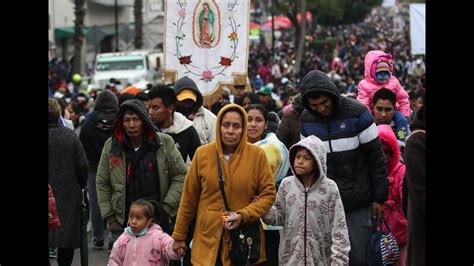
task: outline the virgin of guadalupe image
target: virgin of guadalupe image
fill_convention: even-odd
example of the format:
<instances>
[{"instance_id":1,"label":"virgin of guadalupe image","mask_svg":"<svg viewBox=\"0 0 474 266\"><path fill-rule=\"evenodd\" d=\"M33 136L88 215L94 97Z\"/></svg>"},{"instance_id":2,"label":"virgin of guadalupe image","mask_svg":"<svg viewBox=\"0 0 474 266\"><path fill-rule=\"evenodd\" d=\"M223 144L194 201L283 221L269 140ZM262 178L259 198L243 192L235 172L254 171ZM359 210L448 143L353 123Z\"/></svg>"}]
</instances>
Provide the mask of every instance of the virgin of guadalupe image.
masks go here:
<instances>
[{"instance_id":1,"label":"virgin of guadalupe image","mask_svg":"<svg viewBox=\"0 0 474 266\"><path fill-rule=\"evenodd\" d=\"M210 8L208 3L204 3L203 5L203 9L200 13L199 18L199 26L200 30L199 41L201 46L205 48L211 48L211 44L214 40L215 36L215 33L213 29L214 18L214 13Z\"/></svg>"}]
</instances>

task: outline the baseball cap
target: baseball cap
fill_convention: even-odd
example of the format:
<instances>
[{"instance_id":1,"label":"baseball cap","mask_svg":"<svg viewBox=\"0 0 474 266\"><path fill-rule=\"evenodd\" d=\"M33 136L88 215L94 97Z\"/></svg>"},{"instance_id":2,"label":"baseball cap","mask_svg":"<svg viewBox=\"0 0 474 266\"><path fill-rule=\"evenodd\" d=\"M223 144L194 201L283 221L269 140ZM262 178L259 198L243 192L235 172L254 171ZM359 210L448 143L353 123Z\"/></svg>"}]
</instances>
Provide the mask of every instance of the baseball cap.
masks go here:
<instances>
[{"instance_id":1,"label":"baseball cap","mask_svg":"<svg viewBox=\"0 0 474 266\"><path fill-rule=\"evenodd\" d=\"M272 88L271 88L267 86L263 86L257 93L259 94L270 95L272 94Z\"/></svg>"},{"instance_id":2,"label":"baseball cap","mask_svg":"<svg viewBox=\"0 0 474 266\"><path fill-rule=\"evenodd\" d=\"M190 100L196 101L197 97L196 93L192 90L188 89L182 89L176 96L178 101L183 101L187 99L192 99Z\"/></svg>"}]
</instances>

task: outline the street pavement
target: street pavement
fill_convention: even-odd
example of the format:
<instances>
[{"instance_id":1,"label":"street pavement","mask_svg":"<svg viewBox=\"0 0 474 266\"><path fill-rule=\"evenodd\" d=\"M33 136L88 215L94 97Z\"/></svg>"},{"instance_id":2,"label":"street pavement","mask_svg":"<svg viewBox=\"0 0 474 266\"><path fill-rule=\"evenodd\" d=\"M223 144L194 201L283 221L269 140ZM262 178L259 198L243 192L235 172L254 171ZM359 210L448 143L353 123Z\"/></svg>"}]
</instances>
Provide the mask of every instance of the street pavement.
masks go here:
<instances>
[{"instance_id":1,"label":"street pavement","mask_svg":"<svg viewBox=\"0 0 474 266\"><path fill-rule=\"evenodd\" d=\"M103 266L107 265L108 259L108 253L107 249L108 245L108 232L106 229L105 233L105 237L104 246L102 250L97 250L93 248L92 240L92 232L88 232L88 240L89 245L88 252L89 257L88 264L90 266ZM81 263L80 248L76 249L75 250L73 261L71 265L74 266L81 266ZM52 266L58 266L56 259L50 259L50 262Z\"/></svg>"}]
</instances>

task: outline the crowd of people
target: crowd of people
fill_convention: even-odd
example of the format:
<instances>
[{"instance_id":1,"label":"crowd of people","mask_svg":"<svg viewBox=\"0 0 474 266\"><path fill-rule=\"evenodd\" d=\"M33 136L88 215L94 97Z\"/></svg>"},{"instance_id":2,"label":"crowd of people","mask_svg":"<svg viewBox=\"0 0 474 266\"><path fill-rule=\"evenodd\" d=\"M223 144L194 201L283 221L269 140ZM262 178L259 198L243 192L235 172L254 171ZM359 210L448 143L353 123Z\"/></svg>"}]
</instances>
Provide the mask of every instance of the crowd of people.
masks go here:
<instances>
[{"instance_id":1,"label":"crowd of people","mask_svg":"<svg viewBox=\"0 0 474 266\"><path fill-rule=\"evenodd\" d=\"M53 252L57 248L58 265L72 265L74 250L80 246L80 214L83 191L89 196L93 247L99 249L106 248L110 251L109 265L192 265L231 265L231 232L243 225L257 222L261 240L257 265L367 265L367 242L378 219L385 218L400 248L400 257L396 265L424 265L424 214L425 92L423 57L411 57L407 32L394 30L394 14L401 15L407 24L408 11L405 5L397 5L398 12L385 8L376 8L362 23L333 27L316 26L306 39L323 39L330 36L337 40L333 51L314 51L307 47L299 74L294 72L295 48L291 45L288 32L284 32L273 57L270 48L263 43L251 47L248 73L251 84L236 82L231 90L225 90L219 100L211 106L204 106L203 96L194 80L184 76L172 84L151 84L145 91L126 83L123 90L113 78L104 89L88 90L56 59L50 63L49 95L49 182L56 201L60 226L49 230L49 244Z\"/></svg>"}]
</instances>

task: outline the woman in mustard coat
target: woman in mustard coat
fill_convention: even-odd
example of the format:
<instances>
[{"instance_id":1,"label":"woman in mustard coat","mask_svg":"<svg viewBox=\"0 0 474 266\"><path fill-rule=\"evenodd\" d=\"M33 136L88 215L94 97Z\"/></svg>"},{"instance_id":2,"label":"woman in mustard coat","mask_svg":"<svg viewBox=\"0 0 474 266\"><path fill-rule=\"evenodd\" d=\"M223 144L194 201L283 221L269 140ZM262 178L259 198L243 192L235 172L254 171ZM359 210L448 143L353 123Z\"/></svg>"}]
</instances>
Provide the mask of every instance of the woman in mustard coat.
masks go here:
<instances>
[{"instance_id":1,"label":"woman in mustard coat","mask_svg":"<svg viewBox=\"0 0 474 266\"><path fill-rule=\"evenodd\" d=\"M191 255L191 261L193 265L231 265L229 250L230 235L228 230L234 230L242 223L256 221L264 215L274 202L276 194L274 178L263 149L247 142L247 116L245 111L239 106L235 104L228 104L221 109L217 117L216 132L216 141L202 146L197 149L186 177L173 235L175 240L174 249L184 248L189 224L196 215L196 224L193 239ZM234 223L229 227L223 225L221 217L221 210L225 208L224 201L219 187L218 178L217 155L222 166L222 171L225 192L230 209L237 214L227 220ZM265 247L263 230L260 224L260 238L261 242L259 263L265 261ZM260 201L251 203L253 196L260 196Z\"/></svg>"}]
</instances>

